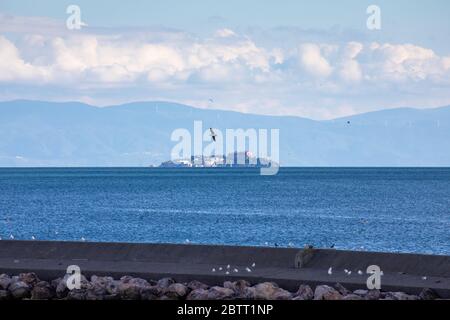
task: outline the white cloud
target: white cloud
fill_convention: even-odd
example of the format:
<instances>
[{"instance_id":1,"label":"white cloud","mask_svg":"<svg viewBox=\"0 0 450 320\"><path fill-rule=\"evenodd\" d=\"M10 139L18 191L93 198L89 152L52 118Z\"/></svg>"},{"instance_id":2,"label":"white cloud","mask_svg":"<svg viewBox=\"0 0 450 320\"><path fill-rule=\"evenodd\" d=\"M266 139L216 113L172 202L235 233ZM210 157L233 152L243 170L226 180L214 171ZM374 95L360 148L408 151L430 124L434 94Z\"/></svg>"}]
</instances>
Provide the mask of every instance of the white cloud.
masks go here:
<instances>
[{"instance_id":1,"label":"white cloud","mask_svg":"<svg viewBox=\"0 0 450 320\"><path fill-rule=\"evenodd\" d=\"M216 31L215 35L216 37L225 38L236 36L236 34L233 30L225 28L224 29L220 29Z\"/></svg>"},{"instance_id":2,"label":"white cloud","mask_svg":"<svg viewBox=\"0 0 450 320\"><path fill-rule=\"evenodd\" d=\"M326 59L322 54L320 46L316 44L308 43L306 44L302 44L299 49L299 59L302 67L310 74L317 77L328 77L332 73L333 69L329 63Z\"/></svg>"}]
</instances>

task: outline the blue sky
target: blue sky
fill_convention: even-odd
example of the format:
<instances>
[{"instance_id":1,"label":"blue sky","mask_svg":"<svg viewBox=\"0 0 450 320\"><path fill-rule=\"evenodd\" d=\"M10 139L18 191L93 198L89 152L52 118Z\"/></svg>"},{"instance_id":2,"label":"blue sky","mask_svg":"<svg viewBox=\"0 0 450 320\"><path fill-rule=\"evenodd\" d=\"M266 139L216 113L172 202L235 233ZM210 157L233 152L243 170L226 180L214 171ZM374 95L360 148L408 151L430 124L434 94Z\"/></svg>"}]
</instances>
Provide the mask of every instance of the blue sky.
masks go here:
<instances>
[{"instance_id":1,"label":"blue sky","mask_svg":"<svg viewBox=\"0 0 450 320\"><path fill-rule=\"evenodd\" d=\"M2 58L15 62L4 66L0 78L0 100L27 98L50 100L77 100L99 105L149 99L173 100L206 108L217 108L267 114L290 114L322 119L375 110L402 106L429 107L450 104L449 82L450 76L450 2L443 0L415 1L376 1L354 0L332 1L263 1L249 0L209 1L205 0L177 1L56 1L2 0L0 6L0 43L4 49ZM63 30L67 15L65 11L69 4L80 5L83 20L89 26L78 31ZM382 30L368 30L366 8L373 3L381 8Z\"/></svg>"}]
</instances>

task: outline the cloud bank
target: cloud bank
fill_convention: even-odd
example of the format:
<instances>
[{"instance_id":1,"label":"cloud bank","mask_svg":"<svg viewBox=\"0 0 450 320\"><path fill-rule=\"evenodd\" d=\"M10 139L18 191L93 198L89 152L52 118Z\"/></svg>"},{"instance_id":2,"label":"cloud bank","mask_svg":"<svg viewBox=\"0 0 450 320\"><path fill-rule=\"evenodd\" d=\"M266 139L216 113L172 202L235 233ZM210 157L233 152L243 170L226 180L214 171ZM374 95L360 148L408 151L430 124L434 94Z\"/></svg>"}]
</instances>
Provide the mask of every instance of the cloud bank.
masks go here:
<instances>
[{"instance_id":1,"label":"cloud bank","mask_svg":"<svg viewBox=\"0 0 450 320\"><path fill-rule=\"evenodd\" d=\"M404 106L427 107L450 104L450 56L439 55L430 48L408 43L386 43L355 41L290 41L282 46L266 41L262 43L245 33L229 29L212 30L210 36L202 37L178 30L112 30L84 28L80 31L69 31L64 28L64 23L43 18L29 18L0 15L0 99L29 98L47 100L78 100L99 105L132 101L160 99L185 103L206 108L216 108L264 114L287 114L326 119L384 108Z\"/></svg>"}]
</instances>

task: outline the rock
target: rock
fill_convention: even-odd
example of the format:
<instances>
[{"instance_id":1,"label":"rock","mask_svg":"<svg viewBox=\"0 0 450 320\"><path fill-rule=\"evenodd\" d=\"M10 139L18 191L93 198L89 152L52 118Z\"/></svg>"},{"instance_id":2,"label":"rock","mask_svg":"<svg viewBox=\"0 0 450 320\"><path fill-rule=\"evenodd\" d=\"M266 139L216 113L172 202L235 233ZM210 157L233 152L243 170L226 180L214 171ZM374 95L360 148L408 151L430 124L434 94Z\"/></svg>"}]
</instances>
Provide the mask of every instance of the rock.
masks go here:
<instances>
[{"instance_id":1,"label":"rock","mask_svg":"<svg viewBox=\"0 0 450 320\"><path fill-rule=\"evenodd\" d=\"M186 299L189 300L207 300L208 298L209 291L205 289L199 288L201 289L196 289L190 292L187 297Z\"/></svg>"},{"instance_id":2,"label":"rock","mask_svg":"<svg viewBox=\"0 0 450 320\"><path fill-rule=\"evenodd\" d=\"M51 299L55 296L55 292L53 288L48 282L44 281L39 281L41 282L36 283L31 291L31 299L36 300L47 300Z\"/></svg>"},{"instance_id":3,"label":"rock","mask_svg":"<svg viewBox=\"0 0 450 320\"><path fill-rule=\"evenodd\" d=\"M440 296L433 290L428 288L424 288L419 295L419 298L423 300L433 300L440 299Z\"/></svg>"},{"instance_id":4,"label":"rock","mask_svg":"<svg viewBox=\"0 0 450 320\"><path fill-rule=\"evenodd\" d=\"M8 289L14 299L22 299L29 298L30 296L30 288L25 282L21 281L14 281L9 285Z\"/></svg>"},{"instance_id":5,"label":"rock","mask_svg":"<svg viewBox=\"0 0 450 320\"><path fill-rule=\"evenodd\" d=\"M89 300L104 300L105 295L106 296L109 295L105 287L101 286L98 284L94 284L90 283L92 284L92 288L86 290L86 299ZM118 294L115 295L118 296Z\"/></svg>"},{"instance_id":6,"label":"rock","mask_svg":"<svg viewBox=\"0 0 450 320\"><path fill-rule=\"evenodd\" d=\"M291 300L293 295L289 291L279 288L277 289L273 295L272 294L271 300Z\"/></svg>"},{"instance_id":7,"label":"rock","mask_svg":"<svg viewBox=\"0 0 450 320\"><path fill-rule=\"evenodd\" d=\"M7 274L1 274L0 277L0 290L7 290L9 285L11 284L12 280Z\"/></svg>"},{"instance_id":8,"label":"rock","mask_svg":"<svg viewBox=\"0 0 450 320\"><path fill-rule=\"evenodd\" d=\"M10 296L10 293L6 290L0 290L0 301L9 300Z\"/></svg>"},{"instance_id":9,"label":"rock","mask_svg":"<svg viewBox=\"0 0 450 320\"><path fill-rule=\"evenodd\" d=\"M381 298L381 294L380 290L378 290L374 289L376 290L371 290L365 295L365 299L370 300L379 300Z\"/></svg>"},{"instance_id":10,"label":"rock","mask_svg":"<svg viewBox=\"0 0 450 320\"><path fill-rule=\"evenodd\" d=\"M59 278L54 279L50 281L50 285L56 290L56 289L58 285L62 279L62 278L59 277Z\"/></svg>"},{"instance_id":11,"label":"rock","mask_svg":"<svg viewBox=\"0 0 450 320\"><path fill-rule=\"evenodd\" d=\"M179 283L175 283L173 284L172 284L164 290L164 295L168 297L169 298L175 299L179 299L185 297L188 293L188 288L184 285Z\"/></svg>"},{"instance_id":12,"label":"rock","mask_svg":"<svg viewBox=\"0 0 450 320\"><path fill-rule=\"evenodd\" d=\"M340 294L344 296L347 295L351 294L352 292L344 287L342 284L338 283L336 283L334 287L335 287L335 288Z\"/></svg>"},{"instance_id":13,"label":"rock","mask_svg":"<svg viewBox=\"0 0 450 320\"><path fill-rule=\"evenodd\" d=\"M111 277L100 277L93 275L90 282L91 286L87 291L87 300L103 300L107 297L111 300L115 299L119 297L118 282Z\"/></svg>"},{"instance_id":14,"label":"rock","mask_svg":"<svg viewBox=\"0 0 450 320\"><path fill-rule=\"evenodd\" d=\"M160 279L157 283L157 286L161 288L166 288L170 286L171 284L175 283L174 279L170 278L162 278L164 279Z\"/></svg>"},{"instance_id":15,"label":"rock","mask_svg":"<svg viewBox=\"0 0 450 320\"><path fill-rule=\"evenodd\" d=\"M342 298L342 300L364 300L364 298L358 295L351 293L347 295Z\"/></svg>"},{"instance_id":16,"label":"rock","mask_svg":"<svg viewBox=\"0 0 450 320\"><path fill-rule=\"evenodd\" d=\"M316 287L314 294L314 300L341 300L343 297L337 290L327 285L320 285Z\"/></svg>"},{"instance_id":17,"label":"rock","mask_svg":"<svg viewBox=\"0 0 450 320\"><path fill-rule=\"evenodd\" d=\"M270 282L263 282L265 283L260 283L254 286L255 292L255 299L272 300L282 300L291 299L293 295L289 292L283 289L279 288L277 284Z\"/></svg>"},{"instance_id":18,"label":"rock","mask_svg":"<svg viewBox=\"0 0 450 320\"><path fill-rule=\"evenodd\" d=\"M69 290L67 287L67 282L66 284L67 277L63 277L65 278L60 278L56 279L51 282L53 287L55 287L55 291L57 298L61 299L66 297L69 291Z\"/></svg>"},{"instance_id":19,"label":"rock","mask_svg":"<svg viewBox=\"0 0 450 320\"><path fill-rule=\"evenodd\" d=\"M246 289L245 287L241 293L238 298L244 300L256 300L256 289L253 287L247 287Z\"/></svg>"},{"instance_id":20,"label":"rock","mask_svg":"<svg viewBox=\"0 0 450 320\"><path fill-rule=\"evenodd\" d=\"M419 300L419 297L414 295L409 295L403 292L388 292L385 299L400 300Z\"/></svg>"},{"instance_id":21,"label":"rock","mask_svg":"<svg viewBox=\"0 0 450 320\"><path fill-rule=\"evenodd\" d=\"M74 289L69 291L66 298L68 299L66 300L86 300L87 298L87 291L84 289Z\"/></svg>"},{"instance_id":22,"label":"rock","mask_svg":"<svg viewBox=\"0 0 450 320\"><path fill-rule=\"evenodd\" d=\"M30 286L33 286L40 281L36 274L34 273L23 273L19 274L19 280L24 282L25 283Z\"/></svg>"},{"instance_id":23,"label":"rock","mask_svg":"<svg viewBox=\"0 0 450 320\"><path fill-rule=\"evenodd\" d=\"M312 300L314 297L314 293L310 286L308 285L300 285L300 286L297 292L295 293L294 298L296 300Z\"/></svg>"},{"instance_id":24,"label":"rock","mask_svg":"<svg viewBox=\"0 0 450 320\"><path fill-rule=\"evenodd\" d=\"M234 291L236 295L242 295L242 294L245 290L247 288L251 286L249 282L245 280L237 280L239 281L232 282L228 281L224 282L224 287L230 289Z\"/></svg>"},{"instance_id":25,"label":"rock","mask_svg":"<svg viewBox=\"0 0 450 320\"><path fill-rule=\"evenodd\" d=\"M187 284L188 289L192 290L201 289L205 289L205 290L209 288L209 286L201 282L194 280Z\"/></svg>"},{"instance_id":26,"label":"rock","mask_svg":"<svg viewBox=\"0 0 450 320\"><path fill-rule=\"evenodd\" d=\"M364 290L360 289L361 290L355 290L353 293L362 297L364 297L368 294L368 290Z\"/></svg>"},{"instance_id":27,"label":"rock","mask_svg":"<svg viewBox=\"0 0 450 320\"><path fill-rule=\"evenodd\" d=\"M136 300L140 299L140 294L143 289L133 283L125 282L126 283L120 282L118 288L119 295L124 299L129 300Z\"/></svg>"},{"instance_id":28,"label":"rock","mask_svg":"<svg viewBox=\"0 0 450 320\"><path fill-rule=\"evenodd\" d=\"M141 299L144 300L157 300L162 294L162 290L158 286L154 285L141 289L140 295L141 293Z\"/></svg>"},{"instance_id":29,"label":"rock","mask_svg":"<svg viewBox=\"0 0 450 320\"><path fill-rule=\"evenodd\" d=\"M151 287L147 280L138 278L134 278L129 276L125 276L120 279L118 286L118 293L123 299L132 300L136 300L140 299L141 295L141 291L147 288Z\"/></svg>"},{"instance_id":30,"label":"rock","mask_svg":"<svg viewBox=\"0 0 450 320\"><path fill-rule=\"evenodd\" d=\"M234 291L228 288L218 287L220 286L213 286L215 287L211 287L208 291L208 296L207 296L209 300L223 300L230 299L235 295Z\"/></svg>"},{"instance_id":31,"label":"rock","mask_svg":"<svg viewBox=\"0 0 450 320\"><path fill-rule=\"evenodd\" d=\"M60 278L56 279L51 282L52 287L56 287L55 291L56 293L57 298L61 299L66 298L70 290L67 286L67 281L70 279L68 278L72 275L66 274L62 279ZM80 275L80 289L73 289L76 290L86 290L91 288L92 284L88 281L84 275Z\"/></svg>"}]
</instances>

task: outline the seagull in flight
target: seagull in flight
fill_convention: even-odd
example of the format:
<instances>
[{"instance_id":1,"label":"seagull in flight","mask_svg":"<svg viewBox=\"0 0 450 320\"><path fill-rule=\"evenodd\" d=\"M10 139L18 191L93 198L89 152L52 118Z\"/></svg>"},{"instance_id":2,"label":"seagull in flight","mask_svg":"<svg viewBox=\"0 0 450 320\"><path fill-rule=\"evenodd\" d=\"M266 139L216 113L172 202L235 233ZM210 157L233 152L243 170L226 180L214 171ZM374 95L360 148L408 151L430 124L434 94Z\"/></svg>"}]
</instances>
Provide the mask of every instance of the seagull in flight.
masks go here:
<instances>
[{"instance_id":1,"label":"seagull in flight","mask_svg":"<svg viewBox=\"0 0 450 320\"><path fill-rule=\"evenodd\" d=\"M211 136L214 142L216 141L217 134L216 134L212 128L208 128L210 129Z\"/></svg>"}]
</instances>

